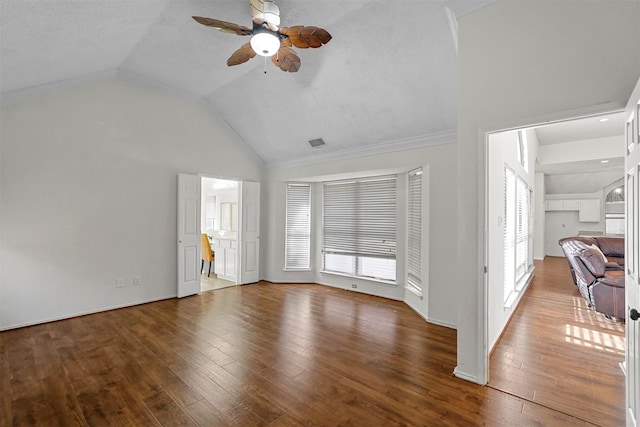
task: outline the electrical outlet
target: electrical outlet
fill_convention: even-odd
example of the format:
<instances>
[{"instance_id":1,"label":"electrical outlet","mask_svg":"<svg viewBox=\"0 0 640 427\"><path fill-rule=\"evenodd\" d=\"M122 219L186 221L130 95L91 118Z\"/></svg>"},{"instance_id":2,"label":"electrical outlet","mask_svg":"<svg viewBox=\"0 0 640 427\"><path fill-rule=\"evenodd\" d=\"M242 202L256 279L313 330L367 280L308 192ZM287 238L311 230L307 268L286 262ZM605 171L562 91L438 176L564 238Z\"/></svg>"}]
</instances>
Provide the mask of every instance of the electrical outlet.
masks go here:
<instances>
[{"instance_id":1,"label":"electrical outlet","mask_svg":"<svg viewBox=\"0 0 640 427\"><path fill-rule=\"evenodd\" d=\"M141 285L141 277L139 276L134 276L134 279L133 284L136 285Z\"/></svg>"},{"instance_id":2,"label":"electrical outlet","mask_svg":"<svg viewBox=\"0 0 640 427\"><path fill-rule=\"evenodd\" d=\"M116 287L123 287L124 285L124 280L122 278L118 278L117 280L116 278Z\"/></svg>"},{"instance_id":3,"label":"electrical outlet","mask_svg":"<svg viewBox=\"0 0 640 427\"><path fill-rule=\"evenodd\" d=\"M357 284L353 284L351 285L353 289L357 289Z\"/></svg>"}]
</instances>

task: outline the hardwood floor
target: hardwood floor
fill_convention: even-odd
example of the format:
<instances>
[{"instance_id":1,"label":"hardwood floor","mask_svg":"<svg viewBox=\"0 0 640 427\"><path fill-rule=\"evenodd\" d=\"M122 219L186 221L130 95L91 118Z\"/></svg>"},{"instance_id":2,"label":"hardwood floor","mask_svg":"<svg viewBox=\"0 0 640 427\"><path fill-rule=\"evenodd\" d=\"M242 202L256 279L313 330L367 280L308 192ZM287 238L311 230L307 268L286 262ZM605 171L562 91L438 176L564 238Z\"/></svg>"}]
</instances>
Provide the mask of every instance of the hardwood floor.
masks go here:
<instances>
[{"instance_id":1,"label":"hardwood floor","mask_svg":"<svg viewBox=\"0 0 640 427\"><path fill-rule=\"evenodd\" d=\"M418 425L431 426L540 426L580 426L593 425L563 409L551 410L547 402L535 403L543 387L535 389L534 397L518 398L512 390L500 391L496 370L502 365L514 371L527 363L516 363L527 342L546 339L547 334L533 327L535 319L548 320L548 328L579 316L591 318L582 308L561 308L565 314L550 319L536 310L514 319L492 359L492 387L483 387L459 379L451 375L456 363L456 331L427 323L403 303L316 285L279 285L262 283L222 289L187 298L168 300L0 333L0 422L1 426L148 425L181 426L330 426L347 425L370 426ZM568 391L555 397L590 409L602 403L611 408L624 406L608 382L595 375L594 369L605 359L590 361L576 354L562 356L559 343L554 343L544 360L549 365L573 363L588 366L588 377L599 392L582 391L583 376L567 378ZM504 377L509 386L550 376L541 367L537 372ZM563 339L586 341L586 336L567 335ZM593 424L615 425L611 418ZM590 340L592 347L611 345ZM540 284L534 283L531 293L536 293Z\"/></svg>"},{"instance_id":2,"label":"hardwood floor","mask_svg":"<svg viewBox=\"0 0 640 427\"><path fill-rule=\"evenodd\" d=\"M536 262L535 277L490 360L490 386L571 415L598 425L624 426L624 377L619 365L624 359L624 324L612 321L588 307L585 299L581 297L572 281L565 258L559 257L547 257L544 262Z\"/></svg>"}]
</instances>

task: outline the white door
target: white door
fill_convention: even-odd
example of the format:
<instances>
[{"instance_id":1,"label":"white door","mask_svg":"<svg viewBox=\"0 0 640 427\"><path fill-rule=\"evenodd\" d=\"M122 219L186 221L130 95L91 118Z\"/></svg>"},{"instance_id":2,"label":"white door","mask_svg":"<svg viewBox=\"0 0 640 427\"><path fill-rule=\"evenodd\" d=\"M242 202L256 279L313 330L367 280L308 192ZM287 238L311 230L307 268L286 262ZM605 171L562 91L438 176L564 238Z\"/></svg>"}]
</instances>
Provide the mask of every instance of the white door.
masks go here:
<instances>
[{"instance_id":1,"label":"white door","mask_svg":"<svg viewBox=\"0 0 640 427\"><path fill-rule=\"evenodd\" d=\"M200 201L201 181L198 175L178 174L178 197L177 230L178 277L177 294L179 298L195 294L200 291L200 266L201 262L200 249Z\"/></svg>"},{"instance_id":2,"label":"white door","mask_svg":"<svg viewBox=\"0 0 640 427\"><path fill-rule=\"evenodd\" d=\"M625 283L625 294L627 310L626 319L626 351L625 362L627 374L626 379L626 427L640 427L640 321L637 316L640 308L640 178L640 79L626 107L626 138L627 152L625 160L625 211L626 225L625 238L626 242L625 257L626 278Z\"/></svg>"},{"instance_id":3,"label":"white door","mask_svg":"<svg viewBox=\"0 0 640 427\"><path fill-rule=\"evenodd\" d=\"M241 181L239 190L240 206L241 211L239 229L239 266L238 284L245 284L259 282L260 211L260 183Z\"/></svg>"}]
</instances>

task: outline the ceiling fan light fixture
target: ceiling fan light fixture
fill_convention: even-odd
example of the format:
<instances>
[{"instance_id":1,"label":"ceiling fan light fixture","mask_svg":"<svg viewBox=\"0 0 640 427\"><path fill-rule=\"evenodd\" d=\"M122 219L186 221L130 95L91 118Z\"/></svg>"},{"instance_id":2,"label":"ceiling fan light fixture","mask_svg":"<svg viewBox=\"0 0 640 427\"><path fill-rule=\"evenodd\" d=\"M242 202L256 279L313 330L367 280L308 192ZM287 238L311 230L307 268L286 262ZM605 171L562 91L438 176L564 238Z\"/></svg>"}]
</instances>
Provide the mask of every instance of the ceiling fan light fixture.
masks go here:
<instances>
[{"instance_id":1,"label":"ceiling fan light fixture","mask_svg":"<svg viewBox=\"0 0 640 427\"><path fill-rule=\"evenodd\" d=\"M280 12L275 0L250 0L252 19L252 28L213 18L198 16L191 17L199 24L214 28L224 33L234 34L240 36L251 36L250 41L244 44L227 58L227 66L235 66L246 62L258 55L265 58L265 74L266 72L266 57L271 57L274 65L284 72L296 73L300 68L301 60L292 47L303 49L320 47L328 43L332 37L325 29L313 26L296 25L291 27L280 27Z\"/></svg>"},{"instance_id":2,"label":"ceiling fan light fixture","mask_svg":"<svg viewBox=\"0 0 640 427\"><path fill-rule=\"evenodd\" d=\"M270 31L265 29L265 30L255 33L251 38L250 43L252 48L256 54L267 57L273 56L280 48L280 38Z\"/></svg>"}]
</instances>

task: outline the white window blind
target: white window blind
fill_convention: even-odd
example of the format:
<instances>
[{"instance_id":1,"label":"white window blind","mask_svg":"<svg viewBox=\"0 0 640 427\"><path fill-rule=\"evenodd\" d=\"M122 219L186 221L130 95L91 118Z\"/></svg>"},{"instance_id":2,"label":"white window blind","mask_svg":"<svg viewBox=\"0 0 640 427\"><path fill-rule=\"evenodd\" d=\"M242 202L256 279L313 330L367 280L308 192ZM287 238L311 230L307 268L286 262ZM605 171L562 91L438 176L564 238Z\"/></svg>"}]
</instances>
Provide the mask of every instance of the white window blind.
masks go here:
<instances>
[{"instance_id":1,"label":"white window blind","mask_svg":"<svg viewBox=\"0 0 640 427\"><path fill-rule=\"evenodd\" d=\"M503 226L504 224L504 299L506 303L514 290L515 285L514 281L515 277L515 216L516 212L515 193L515 172L509 168L505 168L504 181L504 203L505 209Z\"/></svg>"},{"instance_id":2,"label":"white window blind","mask_svg":"<svg viewBox=\"0 0 640 427\"><path fill-rule=\"evenodd\" d=\"M298 183L287 183L286 196L285 269L310 269L310 219L311 197L311 189L310 184Z\"/></svg>"},{"instance_id":3,"label":"white window blind","mask_svg":"<svg viewBox=\"0 0 640 427\"><path fill-rule=\"evenodd\" d=\"M533 247L534 219L533 194L533 189L529 188L528 201L529 215L528 222L528 250L527 263L529 268L533 267Z\"/></svg>"},{"instance_id":4,"label":"white window blind","mask_svg":"<svg viewBox=\"0 0 640 427\"><path fill-rule=\"evenodd\" d=\"M528 204L529 194L527 183L520 177L517 178L516 201L517 208L516 229L516 271L515 278L516 284L524 276L528 269L528 257L529 217L530 213Z\"/></svg>"},{"instance_id":5,"label":"white window blind","mask_svg":"<svg viewBox=\"0 0 640 427\"><path fill-rule=\"evenodd\" d=\"M409 172L408 195L408 255L407 270L408 274L407 281L408 286L421 293L422 289L421 276L421 267L422 219L422 168Z\"/></svg>"},{"instance_id":6,"label":"white window blind","mask_svg":"<svg viewBox=\"0 0 640 427\"><path fill-rule=\"evenodd\" d=\"M353 180L329 182L323 184L323 247L325 271L341 273L390 281L395 281L396 233L396 175Z\"/></svg>"},{"instance_id":7,"label":"white window blind","mask_svg":"<svg viewBox=\"0 0 640 427\"><path fill-rule=\"evenodd\" d=\"M515 173L511 168L505 166L504 197L504 295L505 304L509 305L522 289L526 281L526 275L531 269L533 265L533 191L529 187L526 181Z\"/></svg>"}]
</instances>

